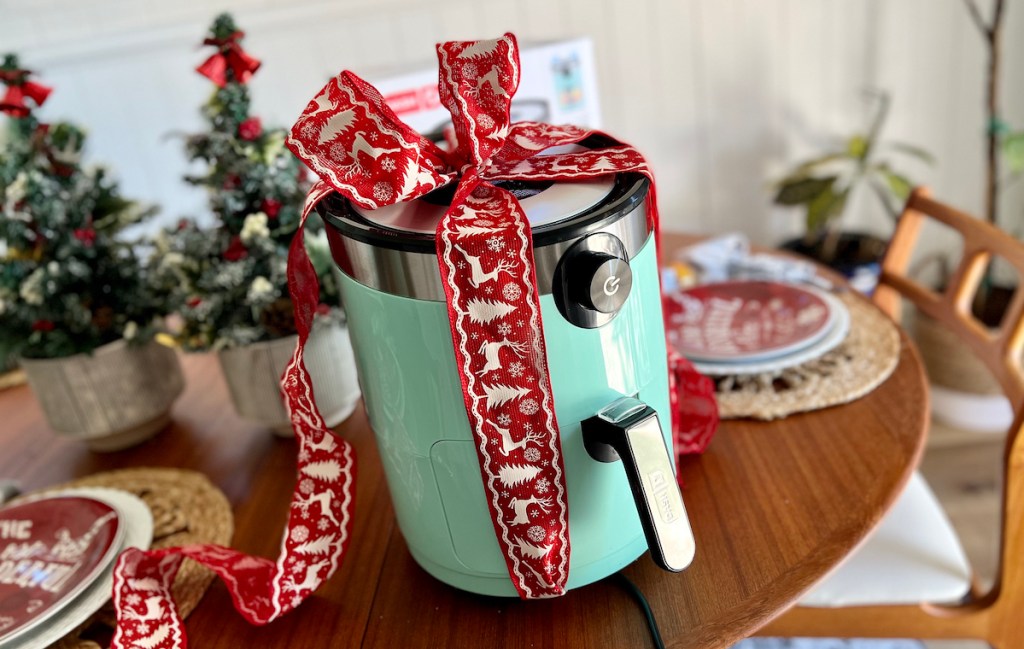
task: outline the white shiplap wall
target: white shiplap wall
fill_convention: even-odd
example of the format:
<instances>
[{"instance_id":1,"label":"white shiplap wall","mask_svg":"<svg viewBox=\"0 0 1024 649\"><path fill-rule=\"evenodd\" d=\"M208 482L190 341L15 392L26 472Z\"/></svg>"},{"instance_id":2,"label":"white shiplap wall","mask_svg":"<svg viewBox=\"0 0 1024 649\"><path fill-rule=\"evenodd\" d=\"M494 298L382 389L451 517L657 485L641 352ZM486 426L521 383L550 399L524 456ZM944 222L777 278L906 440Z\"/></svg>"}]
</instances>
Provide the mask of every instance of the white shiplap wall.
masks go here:
<instances>
[{"instance_id":1,"label":"white shiplap wall","mask_svg":"<svg viewBox=\"0 0 1024 649\"><path fill-rule=\"evenodd\" d=\"M196 46L214 13L231 9L248 33L246 48L265 62L253 85L256 108L268 123L289 124L324 81L343 67L368 73L433 64L433 42L446 39L487 37L512 29L524 42L586 35L594 39L606 128L646 150L658 174L666 228L710 233L740 229L762 242L774 242L800 228L798 214L771 208L767 184L788 166L867 121L863 87L888 88L895 100L886 135L930 148L941 161L935 169L906 164L917 178L934 186L939 197L975 212L981 207L983 47L959 0L525 0L516 3L493 0L355 0L274 2L267 0L174 1L136 0L0 0L0 50L16 50L58 90L44 109L48 118L68 117L88 126L92 134L91 157L114 165L130 195L163 204L165 221L203 210L203 196L179 181L185 167L180 142L167 135L200 127L197 110L210 88L192 69L204 56ZM1008 12L1004 111L1012 122L1024 128L1024 8L1012 2ZM884 232L888 223L870 201L856 201L850 211L851 222ZM1003 197L1006 221L1024 220L1024 181Z\"/></svg>"}]
</instances>

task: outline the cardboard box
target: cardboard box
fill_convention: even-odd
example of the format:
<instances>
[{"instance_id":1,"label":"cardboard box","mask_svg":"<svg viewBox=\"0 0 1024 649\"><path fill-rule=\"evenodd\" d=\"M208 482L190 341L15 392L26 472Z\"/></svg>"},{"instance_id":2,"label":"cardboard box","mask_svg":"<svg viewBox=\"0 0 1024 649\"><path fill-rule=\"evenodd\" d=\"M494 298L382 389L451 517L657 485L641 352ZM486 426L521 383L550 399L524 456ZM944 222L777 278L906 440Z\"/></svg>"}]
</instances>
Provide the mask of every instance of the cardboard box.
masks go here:
<instances>
[{"instance_id":1,"label":"cardboard box","mask_svg":"<svg viewBox=\"0 0 1024 649\"><path fill-rule=\"evenodd\" d=\"M599 128L601 123L593 46L588 38L520 47L521 73L520 84L512 105L512 121L525 120ZM437 88L437 67L397 75L372 77L368 79L383 95L388 104L404 122L429 137L440 139L442 129L450 123L450 114L440 103Z\"/></svg>"}]
</instances>

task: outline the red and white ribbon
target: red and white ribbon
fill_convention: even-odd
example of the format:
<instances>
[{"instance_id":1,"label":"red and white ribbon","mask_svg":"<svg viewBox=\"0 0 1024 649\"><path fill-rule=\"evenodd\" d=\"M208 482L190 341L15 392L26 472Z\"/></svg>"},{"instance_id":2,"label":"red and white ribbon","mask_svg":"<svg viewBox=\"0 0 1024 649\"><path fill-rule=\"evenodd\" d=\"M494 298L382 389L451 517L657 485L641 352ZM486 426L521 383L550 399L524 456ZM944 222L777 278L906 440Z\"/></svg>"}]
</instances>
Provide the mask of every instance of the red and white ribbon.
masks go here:
<instances>
[{"instance_id":1,"label":"red and white ribbon","mask_svg":"<svg viewBox=\"0 0 1024 649\"><path fill-rule=\"evenodd\" d=\"M444 282L454 351L468 419L476 440L480 469L494 527L512 581L523 599L563 595L568 577L570 546L564 466L545 349L529 222L515 197L493 183L502 180L580 180L624 172L642 173L652 180L647 211L657 227L653 178L640 152L603 134L576 127L510 121L509 108L519 82L520 67L515 36L508 34L497 40L445 43L438 46L440 99L452 114L456 147L446 152L398 120L377 90L350 72L342 72L315 96L292 129L288 147L322 178L308 196L304 214L319 200L333 191L368 209L416 199L441 186L458 182L452 203L435 231L439 269ZM300 227L289 255L289 284L299 328L299 345L283 379L283 389L300 446L299 477L281 553L276 563L212 545L123 554L115 570L115 602L120 620L114 646L182 647L184 634L170 598L170 585L183 555L213 568L227 583L237 609L253 624L267 623L297 605L336 569L349 536L354 486L354 459L351 447L328 432L317 410L302 355L319 296L316 278L304 249ZM538 156L545 149L582 141L599 134L610 146L571 153ZM695 437L705 444L718 417L701 417ZM681 372L699 377L683 364Z\"/></svg>"}]
</instances>

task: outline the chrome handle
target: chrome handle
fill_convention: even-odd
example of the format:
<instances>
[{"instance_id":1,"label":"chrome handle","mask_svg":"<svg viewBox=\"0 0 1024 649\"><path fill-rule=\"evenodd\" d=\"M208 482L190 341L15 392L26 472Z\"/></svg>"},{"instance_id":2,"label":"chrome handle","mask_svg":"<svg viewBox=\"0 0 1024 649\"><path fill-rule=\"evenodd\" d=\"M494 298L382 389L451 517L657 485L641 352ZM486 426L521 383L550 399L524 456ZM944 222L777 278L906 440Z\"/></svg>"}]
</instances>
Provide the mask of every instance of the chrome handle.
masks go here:
<instances>
[{"instance_id":1,"label":"chrome handle","mask_svg":"<svg viewBox=\"0 0 1024 649\"><path fill-rule=\"evenodd\" d=\"M638 399L623 397L605 407L596 415L582 422L583 441L588 453L598 461L607 462L622 460L653 560L663 569L675 572L681 571L691 563L695 550L694 540L680 491L675 480L671 453L665 442L656 411Z\"/></svg>"}]
</instances>

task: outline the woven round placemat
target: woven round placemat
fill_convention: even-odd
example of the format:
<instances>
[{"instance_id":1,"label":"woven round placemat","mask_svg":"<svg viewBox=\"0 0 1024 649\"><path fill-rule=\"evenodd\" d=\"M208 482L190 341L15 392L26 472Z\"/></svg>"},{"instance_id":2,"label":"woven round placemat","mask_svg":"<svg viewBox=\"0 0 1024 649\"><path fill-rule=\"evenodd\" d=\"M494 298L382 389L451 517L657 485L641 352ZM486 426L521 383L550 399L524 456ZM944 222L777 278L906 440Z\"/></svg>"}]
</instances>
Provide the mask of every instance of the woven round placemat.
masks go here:
<instances>
[{"instance_id":1,"label":"woven round placemat","mask_svg":"<svg viewBox=\"0 0 1024 649\"><path fill-rule=\"evenodd\" d=\"M118 489L134 494L144 501L154 515L153 549L196 543L230 544L234 523L230 505L225 495L202 474L186 470L162 468L132 468L95 474L43 490L49 492L70 488L99 487ZM194 610L214 578L214 573L189 559L185 559L175 579L173 593L180 614L183 619ZM94 649L101 645L79 636L104 635L91 633L89 628L98 623L114 628L115 620L113 610L108 604L77 630L55 645L58 649Z\"/></svg>"},{"instance_id":2,"label":"woven round placemat","mask_svg":"<svg viewBox=\"0 0 1024 649\"><path fill-rule=\"evenodd\" d=\"M898 364L901 343L897 326L874 306L862 298L850 293L838 296L851 313L850 332L841 344L821 357L793 367L770 373L715 377L717 399L721 418L748 418L769 420L849 402L865 395L886 380Z\"/></svg>"}]
</instances>

